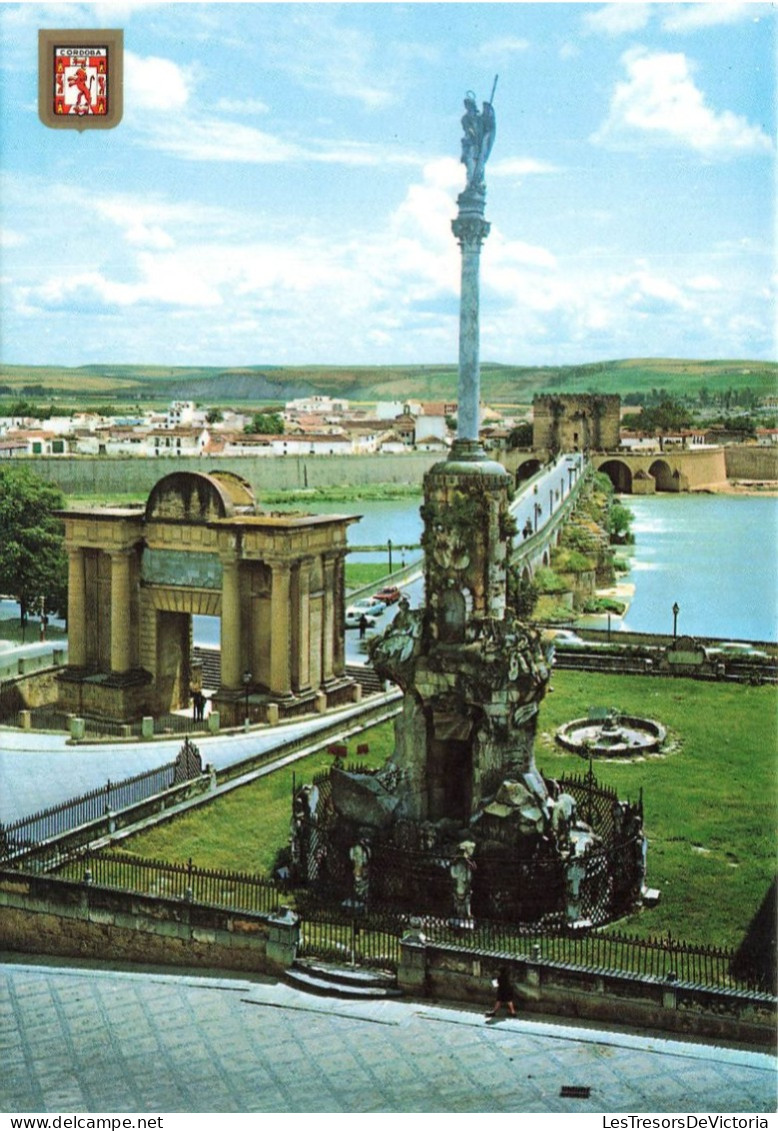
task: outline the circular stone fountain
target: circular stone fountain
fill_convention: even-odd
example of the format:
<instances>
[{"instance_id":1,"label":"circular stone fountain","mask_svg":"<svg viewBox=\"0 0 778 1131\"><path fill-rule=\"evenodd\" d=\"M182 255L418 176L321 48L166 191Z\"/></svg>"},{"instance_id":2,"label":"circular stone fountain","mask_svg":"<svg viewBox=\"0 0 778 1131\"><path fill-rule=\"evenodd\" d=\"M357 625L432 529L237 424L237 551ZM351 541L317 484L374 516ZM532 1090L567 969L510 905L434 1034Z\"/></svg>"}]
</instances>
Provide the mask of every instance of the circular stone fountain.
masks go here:
<instances>
[{"instance_id":1,"label":"circular stone fountain","mask_svg":"<svg viewBox=\"0 0 778 1131\"><path fill-rule=\"evenodd\" d=\"M575 719L559 727L556 733L556 741L566 749L583 756L616 757L635 756L656 752L661 749L666 737L666 730L660 723L647 718L624 715L614 710L606 712L592 712L588 718Z\"/></svg>"}]
</instances>

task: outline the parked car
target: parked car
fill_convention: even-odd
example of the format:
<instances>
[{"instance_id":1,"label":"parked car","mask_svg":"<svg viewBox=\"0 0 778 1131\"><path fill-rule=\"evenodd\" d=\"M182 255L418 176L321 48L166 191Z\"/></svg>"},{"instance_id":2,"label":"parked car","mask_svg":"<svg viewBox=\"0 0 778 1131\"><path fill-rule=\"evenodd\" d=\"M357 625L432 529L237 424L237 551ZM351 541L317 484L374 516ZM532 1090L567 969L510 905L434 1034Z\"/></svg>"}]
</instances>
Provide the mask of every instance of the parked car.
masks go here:
<instances>
[{"instance_id":1,"label":"parked car","mask_svg":"<svg viewBox=\"0 0 778 1131\"><path fill-rule=\"evenodd\" d=\"M763 651L758 649L747 643L741 642L720 642L706 649L708 657L720 659L733 658L767 660L769 656Z\"/></svg>"},{"instance_id":2,"label":"parked car","mask_svg":"<svg viewBox=\"0 0 778 1131\"><path fill-rule=\"evenodd\" d=\"M585 646L586 642L572 630L562 629L556 629L552 630L545 630L542 635L542 638L545 643L551 643L555 645L572 646Z\"/></svg>"},{"instance_id":3,"label":"parked car","mask_svg":"<svg viewBox=\"0 0 778 1131\"><path fill-rule=\"evenodd\" d=\"M349 606L346 610L345 615L345 628L358 628L362 626L366 628L375 627L377 622L375 616L367 612L363 609L353 606Z\"/></svg>"},{"instance_id":4,"label":"parked car","mask_svg":"<svg viewBox=\"0 0 778 1131\"><path fill-rule=\"evenodd\" d=\"M373 595L375 599L380 601L385 605L390 605L399 601L401 596L401 590L396 587L388 586L380 590Z\"/></svg>"},{"instance_id":5,"label":"parked car","mask_svg":"<svg viewBox=\"0 0 778 1131\"><path fill-rule=\"evenodd\" d=\"M384 602L374 597L365 597L358 600L354 601L350 607L354 609L359 609L373 616L381 616L385 611L387 606Z\"/></svg>"}]
</instances>

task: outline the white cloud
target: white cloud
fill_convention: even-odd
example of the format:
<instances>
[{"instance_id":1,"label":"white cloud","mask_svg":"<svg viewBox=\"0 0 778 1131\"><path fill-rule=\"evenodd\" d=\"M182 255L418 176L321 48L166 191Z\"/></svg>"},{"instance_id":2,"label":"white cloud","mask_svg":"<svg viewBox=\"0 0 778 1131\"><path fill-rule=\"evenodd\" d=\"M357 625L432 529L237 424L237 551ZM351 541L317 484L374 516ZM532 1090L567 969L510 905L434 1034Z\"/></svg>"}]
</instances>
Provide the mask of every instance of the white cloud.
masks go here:
<instances>
[{"instance_id":1,"label":"white cloud","mask_svg":"<svg viewBox=\"0 0 778 1131\"><path fill-rule=\"evenodd\" d=\"M502 57L525 52L529 47L529 41L524 38L507 35L491 39L481 44L478 50L478 56L487 59Z\"/></svg>"},{"instance_id":2,"label":"white cloud","mask_svg":"<svg viewBox=\"0 0 778 1131\"><path fill-rule=\"evenodd\" d=\"M9 228L0 228L0 248L13 248L22 246L26 242L26 238L24 234Z\"/></svg>"},{"instance_id":3,"label":"white cloud","mask_svg":"<svg viewBox=\"0 0 778 1131\"><path fill-rule=\"evenodd\" d=\"M719 0L716 2L701 2L686 4L669 5L670 11L662 20L662 27L665 31L676 32L694 31L703 28L734 23L747 19L759 18L760 14L770 14L771 5L759 3L730 3Z\"/></svg>"},{"instance_id":4,"label":"white cloud","mask_svg":"<svg viewBox=\"0 0 778 1131\"><path fill-rule=\"evenodd\" d=\"M221 113L247 115L263 115L268 113L270 108L267 103L259 99L228 99L222 98L217 101L214 108L217 112Z\"/></svg>"},{"instance_id":5,"label":"white cloud","mask_svg":"<svg viewBox=\"0 0 778 1131\"><path fill-rule=\"evenodd\" d=\"M635 142L682 145L706 156L729 156L737 154L770 152L773 147L770 138L759 126L752 125L744 118L728 110L717 112L707 105L704 94L695 83L690 62L683 53L650 53L641 47L625 52L621 59L627 73L627 80L617 83L612 96L608 118L592 139L597 142L618 144Z\"/></svg>"},{"instance_id":6,"label":"white cloud","mask_svg":"<svg viewBox=\"0 0 778 1131\"><path fill-rule=\"evenodd\" d=\"M273 65L304 87L359 102L368 110L380 108L396 101L396 84L400 79L397 69L383 58L381 48L390 45L377 43L372 35L348 25L342 20L339 8L328 4L291 4L280 6L286 10L273 27Z\"/></svg>"},{"instance_id":7,"label":"white cloud","mask_svg":"<svg viewBox=\"0 0 778 1131\"><path fill-rule=\"evenodd\" d=\"M489 177L521 178L532 175L541 175L557 172L556 167L552 164L531 158L516 158L499 159L489 165Z\"/></svg>"},{"instance_id":8,"label":"white cloud","mask_svg":"<svg viewBox=\"0 0 778 1131\"><path fill-rule=\"evenodd\" d=\"M584 23L589 30L611 36L617 36L636 32L642 29L648 24L652 9L652 5L645 3L623 2L612 2L584 16Z\"/></svg>"},{"instance_id":9,"label":"white cloud","mask_svg":"<svg viewBox=\"0 0 778 1131\"><path fill-rule=\"evenodd\" d=\"M716 292L721 290L723 286L722 281L716 276L709 274L701 274L688 279L686 285L691 290L696 292L707 293Z\"/></svg>"},{"instance_id":10,"label":"white cloud","mask_svg":"<svg viewBox=\"0 0 778 1131\"><path fill-rule=\"evenodd\" d=\"M130 51L125 51L125 105L135 111L159 110L174 111L182 109L188 103L192 81L186 70L170 60L154 56L141 57Z\"/></svg>"},{"instance_id":11,"label":"white cloud","mask_svg":"<svg viewBox=\"0 0 778 1131\"><path fill-rule=\"evenodd\" d=\"M253 126L221 119L178 119L160 120L142 131L144 139L150 147L184 159L197 161L272 164L299 158L302 153L297 147Z\"/></svg>"}]
</instances>

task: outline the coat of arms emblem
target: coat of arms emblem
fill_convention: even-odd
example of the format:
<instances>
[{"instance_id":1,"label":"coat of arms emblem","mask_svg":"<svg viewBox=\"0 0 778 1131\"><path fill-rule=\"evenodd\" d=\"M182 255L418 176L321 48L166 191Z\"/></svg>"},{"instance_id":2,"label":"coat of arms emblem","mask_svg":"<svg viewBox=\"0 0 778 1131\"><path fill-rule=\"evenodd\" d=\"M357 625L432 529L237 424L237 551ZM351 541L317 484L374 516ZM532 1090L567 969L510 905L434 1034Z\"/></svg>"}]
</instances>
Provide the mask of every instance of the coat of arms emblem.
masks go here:
<instances>
[{"instance_id":1,"label":"coat of arms emblem","mask_svg":"<svg viewBox=\"0 0 778 1131\"><path fill-rule=\"evenodd\" d=\"M68 127L80 130L87 128L108 128L117 125L122 113L122 59L123 33L117 30L59 31L49 29L39 31L39 114L44 124L55 128Z\"/></svg>"}]
</instances>

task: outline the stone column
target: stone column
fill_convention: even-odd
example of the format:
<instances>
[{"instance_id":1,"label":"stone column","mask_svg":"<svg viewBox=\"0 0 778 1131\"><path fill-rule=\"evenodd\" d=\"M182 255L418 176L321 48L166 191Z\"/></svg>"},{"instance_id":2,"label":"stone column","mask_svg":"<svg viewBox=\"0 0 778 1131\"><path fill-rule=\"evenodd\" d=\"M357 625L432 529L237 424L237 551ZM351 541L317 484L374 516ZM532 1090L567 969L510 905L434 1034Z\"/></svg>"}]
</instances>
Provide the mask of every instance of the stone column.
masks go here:
<instances>
[{"instance_id":1,"label":"stone column","mask_svg":"<svg viewBox=\"0 0 778 1131\"><path fill-rule=\"evenodd\" d=\"M326 556L323 559L323 595L322 638L322 682L326 684L332 681L334 677L335 600L335 592L336 562L332 557Z\"/></svg>"},{"instance_id":2,"label":"stone column","mask_svg":"<svg viewBox=\"0 0 778 1131\"><path fill-rule=\"evenodd\" d=\"M132 665L131 612L131 550L110 551L111 567L111 608L110 653L111 672L116 673L127 673Z\"/></svg>"},{"instance_id":3,"label":"stone column","mask_svg":"<svg viewBox=\"0 0 778 1131\"><path fill-rule=\"evenodd\" d=\"M84 552L82 547L68 547L68 664L74 667L85 667L87 660L85 623L86 607L86 594Z\"/></svg>"},{"instance_id":4,"label":"stone column","mask_svg":"<svg viewBox=\"0 0 778 1131\"><path fill-rule=\"evenodd\" d=\"M236 557L222 558L222 598L220 642L221 646L221 687L230 690L240 690L242 686L242 648L240 586L239 562Z\"/></svg>"},{"instance_id":5,"label":"stone column","mask_svg":"<svg viewBox=\"0 0 778 1131\"><path fill-rule=\"evenodd\" d=\"M459 196L459 214L452 223L452 230L461 248L461 275L459 353L458 414L457 441L477 445L479 434L480 380L480 335L479 331L480 303L480 284L479 280L481 244L490 231L490 224L482 218L485 202L483 195L466 192Z\"/></svg>"},{"instance_id":6,"label":"stone column","mask_svg":"<svg viewBox=\"0 0 778 1131\"><path fill-rule=\"evenodd\" d=\"M294 568L292 576L293 648L294 688L298 691L310 689L311 684L310 639L310 596L311 574L313 560L309 558L303 560Z\"/></svg>"},{"instance_id":7,"label":"stone column","mask_svg":"<svg viewBox=\"0 0 778 1131\"><path fill-rule=\"evenodd\" d=\"M286 563L270 563L272 571L270 649L270 689L272 694L284 697L291 696L291 660L290 637L291 631L290 614L291 578L290 566Z\"/></svg>"},{"instance_id":8,"label":"stone column","mask_svg":"<svg viewBox=\"0 0 778 1131\"><path fill-rule=\"evenodd\" d=\"M332 639L333 653L333 664L335 676L340 677L345 674L345 636L343 614L344 616L345 592L346 588L345 579L345 555L341 553L336 559L335 568L334 618Z\"/></svg>"}]
</instances>

